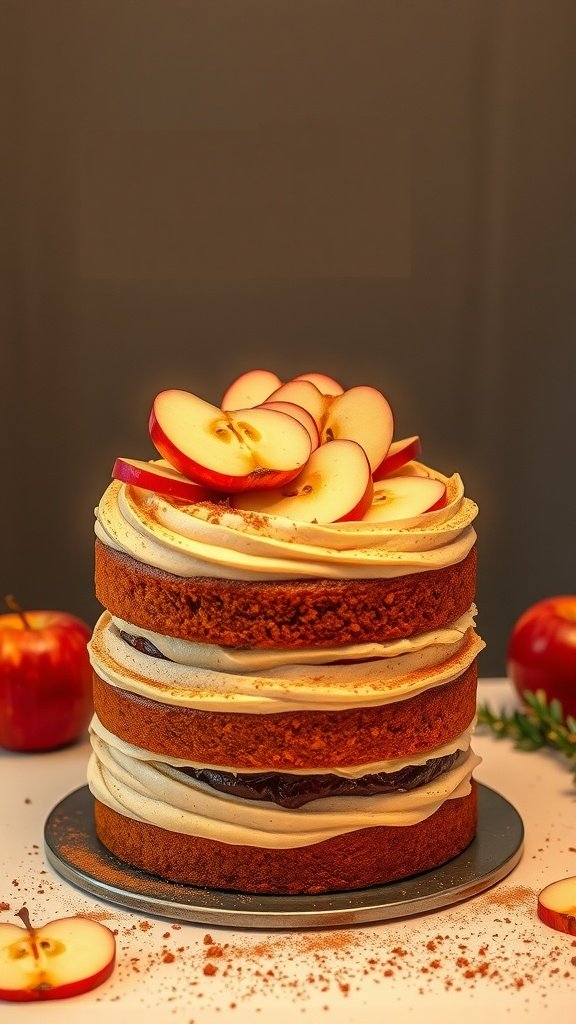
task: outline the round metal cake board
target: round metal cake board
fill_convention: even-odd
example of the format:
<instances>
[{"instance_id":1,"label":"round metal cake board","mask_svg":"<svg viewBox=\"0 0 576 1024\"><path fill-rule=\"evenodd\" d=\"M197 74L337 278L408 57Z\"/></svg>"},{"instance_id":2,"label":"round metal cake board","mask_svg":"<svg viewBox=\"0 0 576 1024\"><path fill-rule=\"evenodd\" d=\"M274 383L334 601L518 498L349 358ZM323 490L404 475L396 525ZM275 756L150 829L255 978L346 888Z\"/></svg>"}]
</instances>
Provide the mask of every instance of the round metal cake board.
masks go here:
<instances>
[{"instance_id":1,"label":"round metal cake board","mask_svg":"<svg viewBox=\"0 0 576 1024\"><path fill-rule=\"evenodd\" d=\"M479 812L477 835L464 852L441 867L407 879L367 889L310 896L257 895L195 887L164 881L132 867L114 857L100 842L95 832L92 797L87 786L74 791L57 804L47 818L44 835L48 862L62 877L95 897L152 915L202 924L211 924L236 928L297 929L348 925L400 918L446 907L477 894L503 879L519 861L522 853L524 832L522 820L514 807L494 790L478 783Z\"/></svg>"}]
</instances>

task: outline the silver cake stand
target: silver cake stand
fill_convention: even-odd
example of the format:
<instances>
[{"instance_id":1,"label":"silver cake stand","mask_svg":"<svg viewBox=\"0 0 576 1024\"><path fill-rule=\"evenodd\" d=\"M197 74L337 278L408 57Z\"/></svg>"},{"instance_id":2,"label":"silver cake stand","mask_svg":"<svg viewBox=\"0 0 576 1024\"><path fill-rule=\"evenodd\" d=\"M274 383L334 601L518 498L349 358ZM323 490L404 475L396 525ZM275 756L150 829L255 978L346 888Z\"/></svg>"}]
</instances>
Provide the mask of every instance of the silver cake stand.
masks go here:
<instances>
[{"instance_id":1,"label":"silver cake stand","mask_svg":"<svg viewBox=\"0 0 576 1024\"><path fill-rule=\"evenodd\" d=\"M44 834L47 859L53 868L65 879L91 895L118 905L161 917L237 928L298 929L347 925L395 919L444 908L482 892L508 875L522 856L524 832L522 820L514 807L498 793L478 783L479 814L477 835L464 852L439 868L396 882L367 889L310 896L257 895L188 886L159 879L120 861L101 844L95 832L92 797L87 786L72 792L53 808L46 821Z\"/></svg>"}]
</instances>

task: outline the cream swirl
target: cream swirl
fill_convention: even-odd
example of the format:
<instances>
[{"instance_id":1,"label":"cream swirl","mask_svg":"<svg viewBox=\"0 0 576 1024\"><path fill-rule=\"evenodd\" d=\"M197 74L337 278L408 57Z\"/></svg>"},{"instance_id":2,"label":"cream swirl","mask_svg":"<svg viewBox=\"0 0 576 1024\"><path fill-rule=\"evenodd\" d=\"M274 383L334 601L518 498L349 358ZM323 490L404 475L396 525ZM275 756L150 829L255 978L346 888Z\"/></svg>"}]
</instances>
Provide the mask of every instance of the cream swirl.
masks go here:
<instances>
[{"instance_id":1,"label":"cream swirl","mask_svg":"<svg viewBox=\"0 0 576 1024\"><path fill-rule=\"evenodd\" d=\"M412 825L432 815L445 800L458 798L469 794L471 773L481 760L471 751L463 760L431 782L408 792L385 793L372 796L342 796L321 798L293 811L267 802L256 803L216 791L199 781L184 777L175 767L164 762L139 760L120 747L114 736L108 741L92 733L93 752L88 769L88 784L95 798L120 814L136 820L151 823L168 831L219 841L227 844L265 848L294 848L311 845L333 837L367 827Z\"/></svg>"},{"instance_id":2,"label":"cream swirl","mask_svg":"<svg viewBox=\"0 0 576 1024\"><path fill-rule=\"evenodd\" d=\"M462 561L475 543L476 536L472 524L477 514L477 505L465 496L461 478L456 474L449 478L414 462L411 471L432 476L445 482L447 490L447 505L441 509L408 519L392 522L298 523L280 516L241 512L230 508L227 504L200 503L187 505L152 492L113 481L106 490L96 511L96 535L103 543L140 561L180 577L212 577L242 580L258 580L306 578L387 578L446 567Z\"/></svg>"},{"instance_id":3,"label":"cream swirl","mask_svg":"<svg viewBox=\"0 0 576 1024\"><path fill-rule=\"evenodd\" d=\"M160 635L126 623L121 624L134 636L145 634L157 647L168 649L174 660L158 659L138 651L124 641L107 611L98 620L90 646L91 663L98 676L110 685L168 705L212 711L263 714L300 710L323 710L334 711L381 705L403 700L456 679L470 666L485 645L472 628L471 611L451 626L405 640L375 645L352 645L322 651L324 661L318 665L316 658L298 650L275 652L254 651L238 658L221 648L184 641L167 642ZM251 668L250 658L262 668ZM223 671L222 660L229 659ZM372 653L366 656L366 646Z\"/></svg>"}]
</instances>

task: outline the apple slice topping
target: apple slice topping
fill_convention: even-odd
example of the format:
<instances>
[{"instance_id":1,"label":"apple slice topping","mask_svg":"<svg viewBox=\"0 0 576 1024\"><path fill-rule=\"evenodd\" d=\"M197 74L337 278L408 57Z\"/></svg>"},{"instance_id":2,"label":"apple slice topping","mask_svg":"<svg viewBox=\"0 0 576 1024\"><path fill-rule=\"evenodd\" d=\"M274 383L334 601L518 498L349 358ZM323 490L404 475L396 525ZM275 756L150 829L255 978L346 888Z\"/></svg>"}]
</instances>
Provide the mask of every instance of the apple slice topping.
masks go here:
<instances>
[{"instance_id":1,"label":"apple slice topping","mask_svg":"<svg viewBox=\"0 0 576 1024\"><path fill-rule=\"evenodd\" d=\"M389 477L374 484L374 492L372 504L363 517L365 522L383 522L411 518L443 507L446 501L446 487L441 481L423 477L400 476L398 477Z\"/></svg>"},{"instance_id":2,"label":"apple slice topping","mask_svg":"<svg viewBox=\"0 0 576 1024\"><path fill-rule=\"evenodd\" d=\"M129 485L145 489L191 503L208 500L212 497L210 490L196 483L179 473L168 464L154 463L126 458L116 458L112 473L113 478Z\"/></svg>"},{"instance_id":3,"label":"apple slice topping","mask_svg":"<svg viewBox=\"0 0 576 1024\"><path fill-rule=\"evenodd\" d=\"M416 435L408 438L399 440L391 444L387 454L381 463L373 473L373 478L375 482L385 477L394 473L412 460L418 458L421 454L422 450L419 436Z\"/></svg>"},{"instance_id":4,"label":"apple slice topping","mask_svg":"<svg viewBox=\"0 0 576 1024\"><path fill-rule=\"evenodd\" d=\"M319 447L311 455L305 467L293 481L277 489L266 492L254 491L232 496L232 503L236 508L273 515L284 516L298 522L318 522L327 523L348 520L361 520L372 499L373 485L369 464L365 452L355 441L339 440Z\"/></svg>"},{"instance_id":5,"label":"apple slice topping","mask_svg":"<svg viewBox=\"0 0 576 1024\"><path fill-rule=\"evenodd\" d=\"M381 464L389 449L393 434L393 415L388 401L378 390L369 386L356 386L331 400L325 417L320 428L321 443L338 439L354 440L362 446L368 458L372 471Z\"/></svg>"},{"instance_id":6,"label":"apple slice topping","mask_svg":"<svg viewBox=\"0 0 576 1024\"><path fill-rule=\"evenodd\" d=\"M307 410L291 402L266 400L261 407L272 409L290 415L301 423L308 431L310 438L312 451L318 447L320 442L319 432L314 419Z\"/></svg>"},{"instance_id":7,"label":"apple slice topping","mask_svg":"<svg viewBox=\"0 0 576 1024\"><path fill-rule=\"evenodd\" d=\"M270 395L267 401L278 401L289 402L299 406L304 409L313 417L319 430L321 429L326 413L331 401L330 397L324 395L312 382L303 380L294 380L284 384Z\"/></svg>"},{"instance_id":8,"label":"apple slice topping","mask_svg":"<svg viewBox=\"0 0 576 1024\"><path fill-rule=\"evenodd\" d=\"M295 377L294 380L298 381L302 380L310 382L314 384L322 394L330 396L336 396L344 393L344 388L330 376L320 373L306 373Z\"/></svg>"},{"instance_id":9,"label":"apple slice topping","mask_svg":"<svg viewBox=\"0 0 576 1024\"><path fill-rule=\"evenodd\" d=\"M102 924L79 916L58 919L39 928L31 927L27 909L23 907L18 915L25 924L26 928L10 923L0 923L0 999L11 1001L25 1001L67 998L89 991L104 982L113 972L115 961L115 941L113 933Z\"/></svg>"},{"instance_id":10,"label":"apple slice topping","mask_svg":"<svg viewBox=\"0 0 576 1024\"><path fill-rule=\"evenodd\" d=\"M278 487L297 476L309 457L311 449L310 437L305 427L290 415L261 407L232 411L223 411L188 392L171 390L162 392L155 398L150 417L149 428L152 441L162 456L183 475L214 490L232 493L246 489Z\"/></svg>"},{"instance_id":11,"label":"apple slice topping","mask_svg":"<svg viewBox=\"0 0 576 1024\"><path fill-rule=\"evenodd\" d=\"M275 373L270 371L257 369L246 372L235 379L226 391L222 399L221 408L228 411L250 408L263 403L282 383Z\"/></svg>"},{"instance_id":12,"label":"apple slice topping","mask_svg":"<svg viewBox=\"0 0 576 1024\"><path fill-rule=\"evenodd\" d=\"M569 876L549 884L539 893L537 908L538 917L548 926L562 932L576 936L576 876Z\"/></svg>"}]
</instances>

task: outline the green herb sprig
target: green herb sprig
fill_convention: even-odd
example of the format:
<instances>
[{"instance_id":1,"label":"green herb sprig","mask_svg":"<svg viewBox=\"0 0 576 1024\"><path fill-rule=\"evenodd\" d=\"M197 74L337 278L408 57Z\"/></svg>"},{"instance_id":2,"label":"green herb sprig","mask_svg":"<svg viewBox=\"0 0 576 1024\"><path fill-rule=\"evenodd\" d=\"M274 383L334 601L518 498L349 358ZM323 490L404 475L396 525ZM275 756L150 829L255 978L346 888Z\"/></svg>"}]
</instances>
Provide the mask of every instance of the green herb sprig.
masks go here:
<instances>
[{"instance_id":1,"label":"green herb sprig","mask_svg":"<svg viewBox=\"0 0 576 1024\"><path fill-rule=\"evenodd\" d=\"M576 719L570 715L564 716L561 702L556 699L549 701L544 690L539 690L534 693L527 691L522 695L527 706L525 710L508 713L503 709L496 715L487 704L480 705L478 712L478 724L487 726L497 738L513 738L516 749L527 751L537 750L546 747L558 751L567 758L576 783Z\"/></svg>"}]
</instances>

